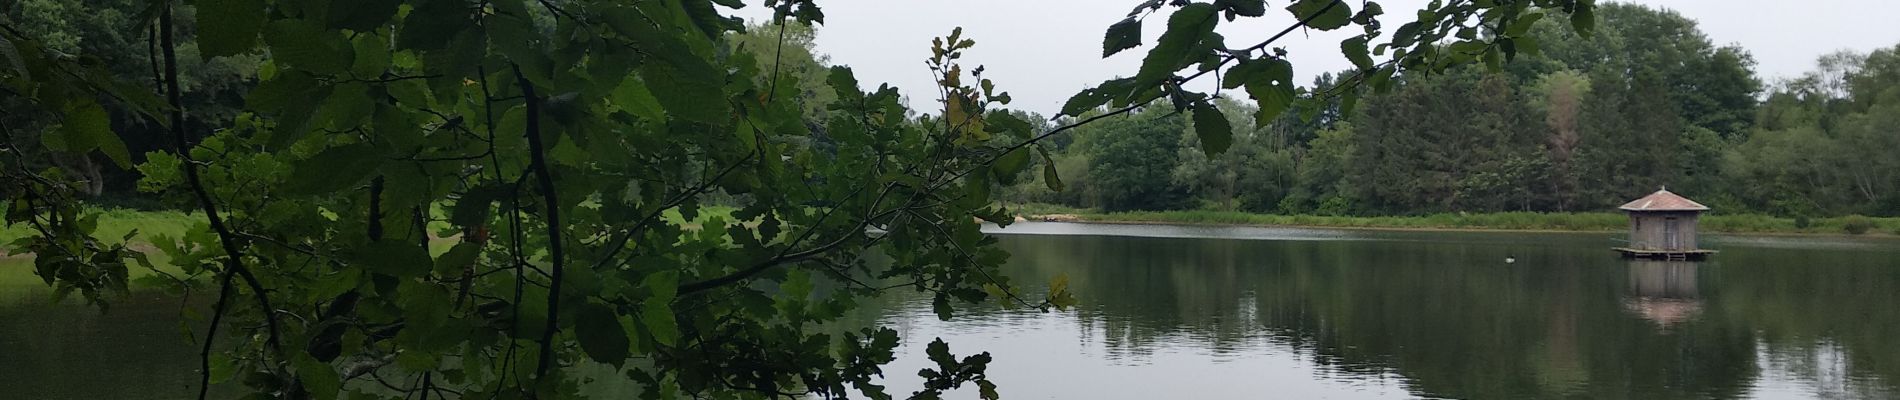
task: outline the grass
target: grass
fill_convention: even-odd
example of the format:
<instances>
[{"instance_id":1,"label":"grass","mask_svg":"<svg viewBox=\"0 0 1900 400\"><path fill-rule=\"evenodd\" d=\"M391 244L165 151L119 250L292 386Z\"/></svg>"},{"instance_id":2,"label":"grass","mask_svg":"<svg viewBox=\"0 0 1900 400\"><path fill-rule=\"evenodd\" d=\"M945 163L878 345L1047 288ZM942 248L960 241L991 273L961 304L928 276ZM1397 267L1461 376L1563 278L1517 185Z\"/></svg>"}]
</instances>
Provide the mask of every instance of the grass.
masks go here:
<instances>
[{"instance_id":1,"label":"grass","mask_svg":"<svg viewBox=\"0 0 1900 400\"><path fill-rule=\"evenodd\" d=\"M1063 214L1085 222L1204 224L1215 225L1292 226L1360 228L1559 231L1622 231L1628 228L1628 218L1622 213L1600 212L1563 213L1511 212L1481 213L1443 213L1414 216L1340 216L1264 214L1247 212L1206 210L1142 211L1105 213L1094 210L1039 204L1012 206L1021 216ZM1850 217L1817 218L1807 227L1797 227L1794 219L1756 214L1710 214L1700 218L1700 229L1707 232L1742 233L1847 234ZM1867 232L1877 234L1891 234L1900 228L1900 218L1868 218L1874 227Z\"/></svg>"},{"instance_id":2,"label":"grass","mask_svg":"<svg viewBox=\"0 0 1900 400\"><path fill-rule=\"evenodd\" d=\"M200 214L175 211L144 211L114 208L88 208L81 215L98 214L98 224L94 237L109 243L121 243L127 234L137 230L134 242L144 242L143 238L158 236L180 237L194 225L207 222ZM705 206L700 209L698 218L692 221L686 221L677 210L666 210L660 218L671 223L695 228L701 223L715 217L723 218L730 222L735 208L726 206ZM33 234L32 228L24 224L17 224L0 229L0 243L7 243ZM441 232L450 228L449 222L444 221L448 212L437 206L432 212L436 217L428 227L431 232Z\"/></svg>"},{"instance_id":3,"label":"grass","mask_svg":"<svg viewBox=\"0 0 1900 400\"><path fill-rule=\"evenodd\" d=\"M157 235L180 237L194 224L206 222L201 215L176 211L142 211L127 209L88 209L81 214L98 214L98 225L94 236L109 243L118 243L123 241L127 234L136 230L139 238ZM9 243L17 239L33 234L32 228L24 224L15 224L0 230L0 243Z\"/></svg>"}]
</instances>

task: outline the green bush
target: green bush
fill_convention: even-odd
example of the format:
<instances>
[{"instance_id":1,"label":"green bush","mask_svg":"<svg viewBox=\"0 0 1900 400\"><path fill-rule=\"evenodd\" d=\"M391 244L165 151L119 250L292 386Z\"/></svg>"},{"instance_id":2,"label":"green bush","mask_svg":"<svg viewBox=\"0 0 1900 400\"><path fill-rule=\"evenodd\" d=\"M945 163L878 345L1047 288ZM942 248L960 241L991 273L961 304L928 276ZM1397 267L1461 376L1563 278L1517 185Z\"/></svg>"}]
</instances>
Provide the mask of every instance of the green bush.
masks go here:
<instances>
[{"instance_id":1,"label":"green bush","mask_svg":"<svg viewBox=\"0 0 1900 400\"><path fill-rule=\"evenodd\" d=\"M1843 229L1848 233L1857 235L1866 233L1874 227L1874 222L1869 218L1865 216L1856 214L1845 217L1842 223Z\"/></svg>"}]
</instances>

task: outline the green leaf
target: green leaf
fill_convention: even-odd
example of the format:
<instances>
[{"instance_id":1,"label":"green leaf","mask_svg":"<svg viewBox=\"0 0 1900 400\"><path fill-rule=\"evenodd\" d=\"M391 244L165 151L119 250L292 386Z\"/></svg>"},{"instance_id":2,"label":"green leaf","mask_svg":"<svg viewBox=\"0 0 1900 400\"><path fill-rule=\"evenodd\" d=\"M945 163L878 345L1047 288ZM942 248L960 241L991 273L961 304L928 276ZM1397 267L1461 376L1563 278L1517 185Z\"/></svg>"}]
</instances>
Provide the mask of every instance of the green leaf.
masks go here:
<instances>
[{"instance_id":1,"label":"green leaf","mask_svg":"<svg viewBox=\"0 0 1900 400\"><path fill-rule=\"evenodd\" d=\"M1343 0L1301 0L1286 7L1298 20L1308 21L1305 26L1323 31L1337 29L1343 27L1350 22L1351 13L1350 8Z\"/></svg>"},{"instance_id":2,"label":"green leaf","mask_svg":"<svg viewBox=\"0 0 1900 400\"><path fill-rule=\"evenodd\" d=\"M1216 0L1214 4L1223 10L1229 11L1237 15L1249 17L1259 17L1264 15L1266 7L1264 0Z\"/></svg>"},{"instance_id":3,"label":"green leaf","mask_svg":"<svg viewBox=\"0 0 1900 400\"><path fill-rule=\"evenodd\" d=\"M677 343L680 334L670 302L677 296L678 280L678 273L674 271L662 271L647 275L642 281L642 286L650 292L642 305L641 322L654 340L663 345L671 346Z\"/></svg>"},{"instance_id":4,"label":"green leaf","mask_svg":"<svg viewBox=\"0 0 1900 400\"><path fill-rule=\"evenodd\" d=\"M391 58L390 49L385 38L377 35L361 35L355 39L352 45L355 59L351 71L359 76L370 77L378 76L390 66Z\"/></svg>"},{"instance_id":5,"label":"green leaf","mask_svg":"<svg viewBox=\"0 0 1900 400\"><path fill-rule=\"evenodd\" d=\"M654 96L648 89L646 84L636 77L629 74L612 93L611 101L622 110L653 123L661 123L665 121L665 111Z\"/></svg>"},{"instance_id":6,"label":"green leaf","mask_svg":"<svg viewBox=\"0 0 1900 400\"><path fill-rule=\"evenodd\" d=\"M1221 86L1226 89L1232 89L1241 87L1250 81L1257 78L1263 72L1268 63L1251 60L1243 60L1228 70L1222 78Z\"/></svg>"},{"instance_id":7,"label":"green leaf","mask_svg":"<svg viewBox=\"0 0 1900 400\"><path fill-rule=\"evenodd\" d=\"M357 258L373 271L398 278L423 276L430 272L434 264L425 247L410 241L384 240L371 243L358 249Z\"/></svg>"},{"instance_id":8,"label":"green leaf","mask_svg":"<svg viewBox=\"0 0 1900 400\"><path fill-rule=\"evenodd\" d=\"M726 97L721 91L721 78L714 73L715 69L704 60L689 54L676 54L681 52L660 57L659 62L648 62L641 67L641 75L649 84L653 95L670 114L694 121L716 125L724 125L731 117Z\"/></svg>"},{"instance_id":9,"label":"green leaf","mask_svg":"<svg viewBox=\"0 0 1900 400\"><path fill-rule=\"evenodd\" d=\"M1350 118L1356 107L1361 95L1359 90L1347 90L1342 96L1339 108L1340 118Z\"/></svg>"},{"instance_id":10,"label":"green leaf","mask_svg":"<svg viewBox=\"0 0 1900 400\"><path fill-rule=\"evenodd\" d=\"M271 79L261 82L245 96L246 106L255 111L267 113L274 113L285 109L290 105L297 102L310 101L308 93L316 90L319 84L317 80L309 74L300 72L281 72Z\"/></svg>"},{"instance_id":11,"label":"green leaf","mask_svg":"<svg viewBox=\"0 0 1900 400\"><path fill-rule=\"evenodd\" d=\"M1520 16L1510 23L1506 31L1506 36L1521 36L1527 33L1534 26L1537 21L1541 20L1545 15L1541 12L1532 12Z\"/></svg>"},{"instance_id":12,"label":"green leaf","mask_svg":"<svg viewBox=\"0 0 1900 400\"><path fill-rule=\"evenodd\" d=\"M1046 186L1050 189L1054 191L1060 192L1064 190L1064 184L1060 179L1056 167L1056 163L1045 148L1037 146L1037 150L1044 160L1043 167L1043 176Z\"/></svg>"},{"instance_id":13,"label":"green leaf","mask_svg":"<svg viewBox=\"0 0 1900 400\"><path fill-rule=\"evenodd\" d=\"M1 66L7 67L0 71L13 72L24 78L31 79L32 75L28 69L26 64L19 54L16 46L8 39L0 35L0 62L4 62Z\"/></svg>"},{"instance_id":14,"label":"green leaf","mask_svg":"<svg viewBox=\"0 0 1900 400\"><path fill-rule=\"evenodd\" d=\"M1515 46L1518 53L1528 56L1535 56L1540 54L1539 42L1537 38L1528 36L1514 38Z\"/></svg>"},{"instance_id":15,"label":"green leaf","mask_svg":"<svg viewBox=\"0 0 1900 400\"><path fill-rule=\"evenodd\" d=\"M335 28L348 29L359 32L365 32L373 30L387 23L396 13L399 7L404 2L385 0L330 0L327 15L328 26Z\"/></svg>"},{"instance_id":16,"label":"green leaf","mask_svg":"<svg viewBox=\"0 0 1900 400\"><path fill-rule=\"evenodd\" d=\"M1581 36L1585 38L1590 38L1594 31L1596 21L1596 17L1594 13L1594 4L1590 1L1580 1L1570 15L1570 21L1573 28Z\"/></svg>"},{"instance_id":17,"label":"green leaf","mask_svg":"<svg viewBox=\"0 0 1900 400\"><path fill-rule=\"evenodd\" d=\"M951 303L948 294L939 291L934 297L932 303L932 310L941 321L950 321L954 316L954 308Z\"/></svg>"},{"instance_id":18,"label":"green leaf","mask_svg":"<svg viewBox=\"0 0 1900 400\"><path fill-rule=\"evenodd\" d=\"M1502 68L1501 63L1500 48L1495 46L1489 47L1482 54L1482 60L1488 71L1493 73L1501 71Z\"/></svg>"},{"instance_id":19,"label":"green leaf","mask_svg":"<svg viewBox=\"0 0 1900 400\"><path fill-rule=\"evenodd\" d=\"M787 278L780 285L781 292L789 299L803 300L809 298L814 288L810 273L803 270L794 269L787 272Z\"/></svg>"},{"instance_id":20,"label":"green leaf","mask_svg":"<svg viewBox=\"0 0 1900 400\"><path fill-rule=\"evenodd\" d=\"M307 21L288 19L275 21L264 31L264 38L269 47L273 60L297 69L301 69L320 74L339 74L345 72L350 66L354 53L340 32L327 30Z\"/></svg>"},{"instance_id":21,"label":"green leaf","mask_svg":"<svg viewBox=\"0 0 1900 400\"><path fill-rule=\"evenodd\" d=\"M89 100L77 100L62 106L63 118L59 128L42 137L42 143L51 149L84 154L96 149L103 153L121 168L131 168L129 153L122 141L111 129L108 114L99 103Z\"/></svg>"},{"instance_id":22,"label":"green leaf","mask_svg":"<svg viewBox=\"0 0 1900 400\"><path fill-rule=\"evenodd\" d=\"M1218 21L1215 17L1216 10L1213 5L1205 3L1193 3L1177 10L1170 16L1167 29L1144 59L1135 78L1135 88L1139 89L1152 87L1159 84L1185 65L1200 59L1194 52L1207 37L1213 33Z\"/></svg>"},{"instance_id":23,"label":"green leaf","mask_svg":"<svg viewBox=\"0 0 1900 400\"><path fill-rule=\"evenodd\" d=\"M630 348L629 337L619 321L619 316L611 307L595 302L584 303L576 318L574 331L582 349L592 360L620 367L630 357Z\"/></svg>"},{"instance_id":24,"label":"green leaf","mask_svg":"<svg viewBox=\"0 0 1900 400\"><path fill-rule=\"evenodd\" d=\"M1069 284L1069 277L1065 274L1059 274L1051 278L1050 287L1046 300L1051 304L1061 309L1066 309L1075 305L1079 302L1068 288Z\"/></svg>"},{"instance_id":25,"label":"green leaf","mask_svg":"<svg viewBox=\"0 0 1900 400\"><path fill-rule=\"evenodd\" d=\"M1341 42L1341 51L1354 65L1363 70L1372 68L1373 64L1367 45L1368 40L1366 36L1362 35L1353 37Z\"/></svg>"},{"instance_id":26,"label":"green leaf","mask_svg":"<svg viewBox=\"0 0 1900 400\"><path fill-rule=\"evenodd\" d=\"M1030 154L1029 150L1022 148L1018 148L998 157L993 167L997 180L1006 183L1012 182L1015 176L1019 174L1027 166Z\"/></svg>"},{"instance_id":27,"label":"green leaf","mask_svg":"<svg viewBox=\"0 0 1900 400\"><path fill-rule=\"evenodd\" d=\"M708 61L692 51L692 46L677 33L656 29L646 16L630 15L634 11L623 9L612 9L620 13L611 15L607 21L614 30L633 39L642 49L646 56L639 70L643 82L669 115L682 119L714 125L725 125L732 118L731 107L723 90L725 77L722 68L716 68Z\"/></svg>"},{"instance_id":28,"label":"green leaf","mask_svg":"<svg viewBox=\"0 0 1900 400\"><path fill-rule=\"evenodd\" d=\"M375 172L385 160L371 144L359 143L326 149L318 154L295 165L286 184L288 193L308 195L331 194L354 186L362 182Z\"/></svg>"},{"instance_id":29,"label":"green leaf","mask_svg":"<svg viewBox=\"0 0 1900 400\"><path fill-rule=\"evenodd\" d=\"M863 94L859 86L859 82L855 77L854 71L846 66L832 66L827 77L827 84L837 92L841 100L855 102L863 98Z\"/></svg>"},{"instance_id":30,"label":"green leaf","mask_svg":"<svg viewBox=\"0 0 1900 400\"><path fill-rule=\"evenodd\" d=\"M306 356L294 357L293 362L297 369L297 374L306 388L318 399L336 399L341 386L340 376L332 366Z\"/></svg>"},{"instance_id":31,"label":"green leaf","mask_svg":"<svg viewBox=\"0 0 1900 400\"><path fill-rule=\"evenodd\" d=\"M677 343L681 335L679 331L675 317L669 303L656 301L650 299L643 305L642 322L653 339L662 345L673 346Z\"/></svg>"},{"instance_id":32,"label":"green leaf","mask_svg":"<svg viewBox=\"0 0 1900 400\"><path fill-rule=\"evenodd\" d=\"M209 357L209 378L210 383L218 384L227 382L236 376L236 368L231 357L223 354L214 354Z\"/></svg>"},{"instance_id":33,"label":"green leaf","mask_svg":"<svg viewBox=\"0 0 1900 400\"><path fill-rule=\"evenodd\" d=\"M671 302L675 297L677 293L678 283L678 273L674 271L664 271L651 274L643 278L642 285L650 291L647 301L652 302Z\"/></svg>"},{"instance_id":34,"label":"green leaf","mask_svg":"<svg viewBox=\"0 0 1900 400\"><path fill-rule=\"evenodd\" d=\"M1141 22L1133 17L1129 17L1112 25L1107 29L1104 40L1102 57L1106 58L1123 50L1140 46Z\"/></svg>"},{"instance_id":35,"label":"green leaf","mask_svg":"<svg viewBox=\"0 0 1900 400\"><path fill-rule=\"evenodd\" d=\"M451 223L458 226L477 226L485 223L492 206L496 201L504 198L512 193L509 187L498 185L487 185L468 190L458 199L451 211L450 218Z\"/></svg>"},{"instance_id":36,"label":"green leaf","mask_svg":"<svg viewBox=\"0 0 1900 400\"><path fill-rule=\"evenodd\" d=\"M257 38L267 21L264 0L200 0L195 3L198 21L206 21L197 25L197 39L200 56L205 59L246 53L256 45Z\"/></svg>"},{"instance_id":37,"label":"green leaf","mask_svg":"<svg viewBox=\"0 0 1900 400\"><path fill-rule=\"evenodd\" d=\"M1104 104L1108 103L1112 98L1108 95L1097 91L1092 89L1086 89L1074 95L1064 103L1061 113L1064 115L1075 116L1079 116Z\"/></svg>"},{"instance_id":38,"label":"green leaf","mask_svg":"<svg viewBox=\"0 0 1900 400\"><path fill-rule=\"evenodd\" d=\"M475 242L465 241L456 244L435 260L433 269L436 273L448 276L457 275L466 268L474 264L480 254L482 246Z\"/></svg>"},{"instance_id":39,"label":"green leaf","mask_svg":"<svg viewBox=\"0 0 1900 400\"><path fill-rule=\"evenodd\" d=\"M1259 63L1260 72L1245 83L1246 90L1259 106L1255 122L1257 127L1264 127L1290 107L1295 98L1295 89L1291 81L1293 73L1291 64L1283 59L1242 61L1244 63Z\"/></svg>"},{"instance_id":40,"label":"green leaf","mask_svg":"<svg viewBox=\"0 0 1900 400\"><path fill-rule=\"evenodd\" d=\"M1197 104L1193 109L1193 123L1195 131L1200 140L1202 152L1210 158L1224 152L1230 147L1232 140L1232 128L1223 113L1215 106L1209 102L1203 102Z\"/></svg>"},{"instance_id":41,"label":"green leaf","mask_svg":"<svg viewBox=\"0 0 1900 400\"><path fill-rule=\"evenodd\" d=\"M1030 134L1033 127L1015 115L1005 110L992 110L982 119L985 125L983 129L987 132L1012 134L1010 135L1025 137Z\"/></svg>"},{"instance_id":42,"label":"green leaf","mask_svg":"<svg viewBox=\"0 0 1900 400\"><path fill-rule=\"evenodd\" d=\"M376 107L367 84L357 82L349 82L335 86L333 94L323 101L318 113L322 117L320 121L334 130L341 131L348 130L356 127L373 114Z\"/></svg>"},{"instance_id":43,"label":"green leaf","mask_svg":"<svg viewBox=\"0 0 1900 400\"><path fill-rule=\"evenodd\" d=\"M403 20L397 39L397 44L404 48L428 50L446 48L456 36L464 30L474 25L469 10L464 8L467 4L458 0L422 0L416 2L415 8L409 12Z\"/></svg>"}]
</instances>

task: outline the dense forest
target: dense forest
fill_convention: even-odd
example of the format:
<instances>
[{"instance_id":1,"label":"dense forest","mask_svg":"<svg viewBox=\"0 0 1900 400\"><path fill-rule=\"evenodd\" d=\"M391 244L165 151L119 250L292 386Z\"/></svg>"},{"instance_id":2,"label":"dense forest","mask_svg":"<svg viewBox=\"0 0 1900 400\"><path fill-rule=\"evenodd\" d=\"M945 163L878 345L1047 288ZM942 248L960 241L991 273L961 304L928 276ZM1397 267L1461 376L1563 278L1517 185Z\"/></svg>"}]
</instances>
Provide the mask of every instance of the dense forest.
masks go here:
<instances>
[{"instance_id":1,"label":"dense forest","mask_svg":"<svg viewBox=\"0 0 1900 400\"><path fill-rule=\"evenodd\" d=\"M1541 23L1530 32L1542 51L1520 56L1495 74L1475 65L1438 74L1399 77L1392 92L1367 96L1348 116L1336 108L1288 113L1256 129L1250 103L1219 101L1235 130L1232 150L1211 159L1200 152L1190 118L1164 106L1086 128L1056 142L1056 164L1071 191L1055 192L1034 181L1015 186L1008 196L1018 202L1048 203L1106 210L1220 209L1270 213L1341 215L1407 215L1442 212L1533 211L1603 211L1664 186L1728 213L1763 213L1785 216L1900 215L1900 165L1890 157L1900 142L1900 46L1862 54L1844 51L1822 57L1814 71L1798 78L1767 82L1755 74L1747 49L1714 44L1687 18L1673 12L1634 5L1602 5L1596 36L1583 38L1553 23ZM1329 88L1338 74L1325 74L1313 86Z\"/></svg>"}]
</instances>

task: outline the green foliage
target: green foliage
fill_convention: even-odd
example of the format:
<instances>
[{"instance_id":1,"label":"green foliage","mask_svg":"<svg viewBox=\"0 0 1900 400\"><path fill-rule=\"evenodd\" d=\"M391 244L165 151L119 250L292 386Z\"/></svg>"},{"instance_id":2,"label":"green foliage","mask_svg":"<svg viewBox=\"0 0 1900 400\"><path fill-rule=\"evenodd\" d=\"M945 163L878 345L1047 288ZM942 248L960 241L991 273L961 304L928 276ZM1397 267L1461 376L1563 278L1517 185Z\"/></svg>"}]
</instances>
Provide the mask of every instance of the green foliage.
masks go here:
<instances>
[{"instance_id":1,"label":"green foliage","mask_svg":"<svg viewBox=\"0 0 1900 400\"><path fill-rule=\"evenodd\" d=\"M1712 44L1689 19L1670 11L1620 4L1584 9L1560 4L1550 10L1527 7L1503 26L1520 36L1490 40L1475 30L1454 29L1424 34L1420 25L1405 26L1394 42L1376 43L1367 34L1348 37L1340 46L1355 70L1323 75L1305 89L1292 83L1292 63L1268 49L1250 57L1191 57L1199 67L1176 71L1178 81L1220 71L1220 88L1252 97L1255 109L1220 106L1223 100L1163 87L1140 95L1166 99L1197 122L1182 143L1202 150L1178 154L1165 186L1155 174L1148 186L1172 188L1140 201L1155 207L1349 215L1416 215L1449 212L1541 211L1564 212L1605 210L1664 185L1726 212L1821 216L1849 214L1900 215L1900 191L1891 190L1900 167L1882 155L1900 146L1891 136L1895 112L1878 94L1894 86L1891 48L1864 55L1845 53L1823 58L1822 70L1777 89L1757 103L1762 86L1745 49ZM1117 181L1114 187L1130 187L1126 179L1077 170L1064 182L1090 195L1072 196L1029 190L1007 191L1011 201L1053 202L1076 208L1110 209L1098 181ZM1071 118L1090 118L1116 111L1141 85L1133 79L1107 81L1070 99L1062 113ZM1055 148L1050 168L1096 165L1100 145L1111 144L1081 131L1075 145ZM1456 65L1481 62L1495 51L1505 58L1496 72ZM1229 117L1228 141L1212 128L1211 108ZM1356 8L1350 24L1384 11L1368 5ZM1566 18L1589 25L1588 36L1566 26ZM1437 38L1436 45L1422 47L1404 37ZM1396 66L1378 59L1405 50ZM1137 124L1132 120L1107 119L1096 125ZM1287 4L1296 11L1325 2ZM1430 63L1405 65L1415 55Z\"/></svg>"},{"instance_id":2,"label":"green foliage","mask_svg":"<svg viewBox=\"0 0 1900 400\"><path fill-rule=\"evenodd\" d=\"M1220 154L1226 151L1232 143L1232 129L1229 125L1226 117L1221 113L1219 109L1210 104L1202 104L1193 109L1193 125L1204 153L1210 155Z\"/></svg>"},{"instance_id":3,"label":"green foliage","mask_svg":"<svg viewBox=\"0 0 1900 400\"><path fill-rule=\"evenodd\" d=\"M1180 135L1187 129L1186 118L1176 115L1170 115L1157 108L1128 117L1121 123L1107 125L1101 129L1078 133L1090 137L1091 145L1087 164L1091 195L1105 209L1110 211L1167 209L1177 206L1181 199L1179 193L1169 179L1172 168L1179 163Z\"/></svg>"},{"instance_id":4,"label":"green foliage","mask_svg":"<svg viewBox=\"0 0 1900 400\"><path fill-rule=\"evenodd\" d=\"M1141 22L1137 19L1130 17L1110 26L1106 32L1104 40L1102 57L1105 58L1121 51L1139 46L1141 41Z\"/></svg>"},{"instance_id":5,"label":"green foliage","mask_svg":"<svg viewBox=\"0 0 1900 400\"><path fill-rule=\"evenodd\" d=\"M1856 235L1863 234L1875 228L1874 222L1870 219L1861 215L1850 215L1842 219L1842 229L1847 233Z\"/></svg>"},{"instance_id":6,"label":"green foliage","mask_svg":"<svg viewBox=\"0 0 1900 400\"><path fill-rule=\"evenodd\" d=\"M1294 17L1306 22L1305 26L1321 30L1333 30L1346 26L1352 13L1349 6L1343 2L1331 0L1299 0L1287 6L1286 10L1292 13Z\"/></svg>"},{"instance_id":7,"label":"green foliage","mask_svg":"<svg viewBox=\"0 0 1900 400\"><path fill-rule=\"evenodd\" d=\"M258 36L263 30L263 23L269 21L265 18L266 6L263 0L205 0L196 3L198 14L204 18L219 23L207 24L202 27L197 38L201 57L208 59L216 57L231 56L246 52L254 46Z\"/></svg>"},{"instance_id":8,"label":"green foliage","mask_svg":"<svg viewBox=\"0 0 1900 400\"><path fill-rule=\"evenodd\" d=\"M904 288L930 293L940 318L996 297L1043 309L1076 304L1061 276L1041 301L1022 300L996 268L1008 258L976 221L1010 222L992 191L1040 161L1040 184L1057 192L1077 186L1114 209L1165 208L1181 203L1185 192L1169 180L1181 157L1190 109L1203 157L1226 163L1271 162L1230 182L1288 182L1295 148L1245 146L1247 152L1220 152L1241 143L1277 143L1234 128L1265 125L1290 109L1314 119L1331 107L1320 94L1295 87L1290 62L1270 44L1231 47L1215 30L1221 18L1264 17L1264 1L1146 2L1104 39L1104 55L1140 46L1140 14L1178 6L1134 77L1106 82L1071 99L1063 114L1111 117L1145 107L1132 121L1096 129L1078 121L1047 129L1003 108L1011 98L977 66L966 70L959 59L977 43L959 30L935 41L929 62L942 108L919 115L888 85L867 93L846 68L827 68L809 45L809 28L825 16L811 0L772 1L774 24L748 27L728 14L735 1L498 1L476 6L451 0L291 2L209 0L188 4L98 0L100 11L35 0L24 31L3 20L8 150L45 143L4 168L9 222L33 227L9 249L35 252L37 273L50 285L103 303L126 288L128 265L144 261L125 241L97 241L99 213L82 210L77 193L100 193L106 173L89 160L94 150L121 167L137 164L139 190L204 218L179 234L146 238L179 272L167 285L216 280L220 297L206 337L206 380L235 380L260 396L333 398L362 385L360 365L421 379L391 390L414 394L449 386L465 397L573 398L584 366L609 363L648 397L766 398L786 395L890 397L873 382L900 341L890 329L865 328L836 340L822 329L861 299ZM1484 4L1439 8L1388 44L1409 48L1355 76L1390 77L1398 71L1439 71L1469 60L1428 55L1457 19L1508 25L1525 7ZM1000 396L986 374L987 353L958 358L940 340L930 346L924 399L973 383L983 399ZM1354 14L1340 1L1302 1L1290 9L1310 28L1365 27L1364 37L1381 37L1375 5ZM1244 67L1236 82L1263 104L1250 125L1214 96L1181 89L1204 73ZM1539 0L1536 8L1589 9L1590 2ZM1070 129L1080 131L1073 144L1036 142ZM261 327L237 336L217 328ZM1171 113L1150 102L1164 98L1177 109ZM131 173L120 171L118 185L132 187ZM35 134L13 137L15 121Z\"/></svg>"},{"instance_id":9,"label":"green foliage","mask_svg":"<svg viewBox=\"0 0 1900 400\"><path fill-rule=\"evenodd\" d=\"M124 144L110 128L106 111L96 102L77 100L66 104L61 111L64 118L59 128L40 138L48 149L83 154L96 150L107 156L120 166L130 166L130 157Z\"/></svg>"}]
</instances>

